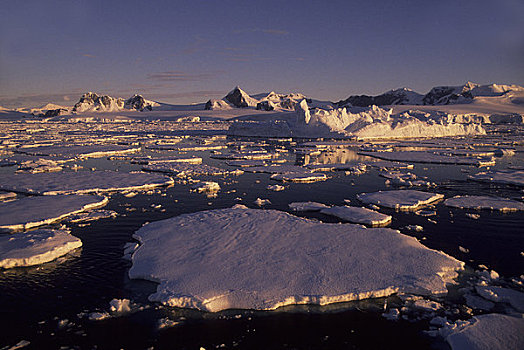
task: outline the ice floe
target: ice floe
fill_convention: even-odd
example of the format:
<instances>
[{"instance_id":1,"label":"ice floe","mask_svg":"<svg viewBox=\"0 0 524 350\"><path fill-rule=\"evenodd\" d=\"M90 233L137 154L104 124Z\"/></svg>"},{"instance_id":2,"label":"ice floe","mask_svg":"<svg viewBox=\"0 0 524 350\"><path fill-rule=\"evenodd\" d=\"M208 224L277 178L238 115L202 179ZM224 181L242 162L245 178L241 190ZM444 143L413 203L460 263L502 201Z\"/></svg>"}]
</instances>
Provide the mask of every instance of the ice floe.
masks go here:
<instances>
[{"instance_id":1,"label":"ice floe","mask_svg":"<svg viewBox=\"0 0 524 350\"><path fill-rule=\"evenodd\" d=\"M51 261L66 254L72 250L82 246L81 240L71 235L68 231L63 230L40 229L26 233L16 233L8 235L0 235L0 268L7 268L38 265Z\"/></svg>"},{"instance_id":2,"label":"ice floe","mask_svg":"<svg viewBox=\"0 0 524 350\"><path fill-rule=\"evenodd\" d=\"M307 183L327 180L329 178L325 174L321 173L316 173L294 172L288 172L290 173L273 174L270 178L273 180L287 182L294 182Z\"/></svg>"},{"instance_id":3,"label":"ice floe","mask_svg":"<svg viewBox=\"0 0 524 350\"><path fill-rule=\"evenodd\" d=\"M326 208L321 210L321 213L328 215L337 217L341 219L349 222L368 225L373 226L381 226L389 224L393 218L389 215L383 214L373 210L361 207L341 206L334 206L336 207Z\"/></svg>"},{"instance_id":4,"label":"ice floe","mask_svg":"<svg viewBox=\"0 0 524 350\"><path fill-rule=\"evenodd\" d=\"M140 172L129 173L112 171L81 171L77 172L44 173L34 174L22 174L4 175L0 184L0 188L4 190L30 194L50 195L65 194L76 194L136 189L145 189L169 185L175 183L172 179L166 176L151 174Z\"/></svg>"},{"instance_id":5,"label":"ice floe","mask_svg":"<svg viewBox=\"0 0 524 350\"><path fill-rule=\"evenodd\" d=\"M445 195L414 190L392 190L390 191L381 191L369 193L362 193L357 195L357 198L365 204L375 204L380 206L402 210L414 210L421 206L426 205L441 199L444 198Z\"/></svg>"},{"instance_id":6,"label":"ice floe","mask_svg":"<svg viewBox=\"0 0 524 350\"><path fill-rule=\"evenodd\" d=\"M58 195L56 196L42 196L26 197L7 202L0 203L0 232L11 232L24 230L58 221L70 215L103 206L108 202L107 198L101 196L89 195Z\"/></svg>"},{"instance_id":7,"label":"ice floe","mask_svg":"<svg viewBox=\"0 0 524 350\"><path fill-rule=\"evenodd\" d=\"M360 151L359 154L373 157L384 160L405 162L424 163L449 164L476 165L474 166L486 166L495 165L495 160L491 158L473 157L450 155L426 151L402 151L380 152L372 152Z\"/></svg>"},{"instance_id":8,"label":"ice floe","mask_svg":"<svg viewBox=\"0 0 524 350\"><path fill-rule=\"evenodd\" d=\"M144 166L143 170L147 171L164 173L176 175L176 176L180 177L206 175L240 175L244 173L242 170L237 169L231 170L223 169L205 164L192 164L172 162L159 162L157 163L149 164Z\"/></svg>"},{"instance_id":9,"label":"ice floe","mask_svg":"<svg viewBox=\"0 0 524 350\"><path fill-rule=\"evenodd\" d=\"M319 211L326 208L330 208L330 207L324 204L315 202L307 201L309 202L295 202L288 204L289 208L295 211Z\"/></svg>"},{"instance_id":10,"label":"ice floe","mask_svg":"<svg viewBox=\"0 0 524 350\"><path fill-rule=\"evenodd\" d=\"M200 181L202 182L195 183L192 187L192 189L198 192L216 192L220 190L220 186L217 182L207 181Z\"/></svg>"},{"instance_id":11,"label":"ice floe","mask_svg":"<svg viewBox=\"0 0 524 350\"><path fill-rule=\"evenodd\" d=\"M524 293L511 289L495 286L476 286L476 291L479 295L488 300L495 302L501 302L508 303L519 312L524 312Z\"/></svg>"},{"instance_id":12,"label":"ice floe","mask_svg":"<svg viewBox=\"0 0 524 350\"><path fill-rule=\"evenodd\" d=\"M130 278L151 280L159 283L156 292L149 297L151 301L158 301L171 306L195 308L208 311L218 311L231 308L256 309L271 309L290 304L312 303L322 304L385 296L398 292L426 294L447 292L446 286L463 267L463 263L443 253L426 248L415 239L386 228L369 229L354 224L328 224L296 217L286 213L273 210L245 209L221 209L188 214L147 224L137 231L134 236L141 244L132 257L133 265L129 272Z\"/></svg>"},{"instance_id":13,"label":"ice floe","mask_svg":"<svg viewBox=\"0 0 524 350\"><path fill-rule=\"evenodd\" d=\"M477 181L498 183L514 185L519 186L524 186L524 170L498 170L500 171L481 172L474 175L469 176L469 179Z\"/></svg>"},{"instance_id":14,"label":"ice floe","mask_svg":"<svg viewBox=\"0 0 524 350\"><path fill-rule=\"evenodd\" d=\"M524 348L524 319L500 314L486 314L473 317L470 321L459 321L440 330L440 332L447 336L445 338L452 350L518 350Z\"/></svg>"},{"instance_id":15,"label":"ice floe","mask_svg":"<svg viewBox=\"0 0 524 350\"><path fill-rule=\"evenodd\" d=\"M460 208L465 209L486 209L497 210L505 212L514 211L524 210L524 203L517 201L505 198L501 198L485 196L474 196L467 195L463 196L456 196L452 198L449 198L444 201L444 205L452 207Z\"/></svg>"}]
</instances>

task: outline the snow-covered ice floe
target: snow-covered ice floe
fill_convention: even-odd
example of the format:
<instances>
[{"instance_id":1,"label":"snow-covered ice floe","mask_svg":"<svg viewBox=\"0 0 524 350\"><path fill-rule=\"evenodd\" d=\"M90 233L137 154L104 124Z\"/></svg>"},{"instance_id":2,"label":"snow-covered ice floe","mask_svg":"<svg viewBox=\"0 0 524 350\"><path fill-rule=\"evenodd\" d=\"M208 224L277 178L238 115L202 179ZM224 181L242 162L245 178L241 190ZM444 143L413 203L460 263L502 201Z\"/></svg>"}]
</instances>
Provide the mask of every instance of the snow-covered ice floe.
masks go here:
<instances>
[{"instance_id":1,"label":"snow-covered ice floe","mask_svg":"<svg viewBox=\"0 0 524 350\"><path fill-rule=\"evenodd\" d=\"M285 182L294 182L307 183L327 180L329 178L325 174L321 173L294 172L288 172L290 173L273 174L270 178L273 180Z\"/></svg>"},{"instance_id":2,"label":"snow-covered ice floe","mask_svg":"<svg viewBox=\"0 0 524 350\"><path fill-rule=\"evenodd\" d=\"M492 158L483 158L453 155L439 153L427 151L402 151L378 152L360 151L358 154L369 156L380 159L392 161L423 163L448 164L473 165L478 166L488 166L495 165L495 160Z\"/></svg>"},{"instance_id":3,"label":"snow-covered ice floe","mask_svg":"<svg viewBox=\"0 0 524 350\"><path fill-rule=\"evenodd\" d=\"M472 196L467 195L463 196L457 196L445 200L444 205L452 207L460 208L465 209L486 209L497 210L505 212L514 211L524 210L524 203L517 201L505 198L501 198L485 196Z\"/></svg>"},{"instance_id":4,"label":"snow-covered ice floe","mask_svg":"<svg viewBox=\"0 0 524 350\"><path fill-rule=\"evenodd\" d=\"M147 171L164 173L171 174L181 177L188 176L193 176L206 175L210 176L225 175L240 175L244 173L243 171L238 169L230 170L223 169L205 164L191 164L185 163L163 162L159 162L157 163L149 164L144 166L143 170Z\"/></svg>"},{"instance_id":5,"label":"snow-covered ice floe","mask_svg":"<svg viewBox=\"0 0 524 350\"><path fill-rule=\"evenodd\" d=\"M454 324L444 327L440 332L446 334L446 340L453 350L519 350L524 348L524 319L500 314L486 314L473 317L468 321L460 321Z\"/></svg>"},{"instance_id":6,"label":"snow-covered ice floe","mask_svg":"<svg viewBox=\"0 0 524 350\"><path fill-rule=\"evenodd\" d=\"M0 267L5 269L15 267L38 265L51 261L66 254L72 250L82 246L81 240L71 235L68 231L64 230L39 229L28 233L17 233L9 235L0 235Z\"/></svg>"},{"instance_id":7,"label":"snow-covered ice floe","mask_svg":"<svg viewBox=\"0 0 524 350\"><path fill-rule=\"evenodd\" d=\"M216 182L206 181L202 181L197 183L192 186L192 189L198 192L216 192L220 190L220 185Z\"/></svg>"},{"instance_id":8,"label":"snow-covered ice floe","mask_svg":"<svg viewBox=\"0 0 524 350\"><path fill-rule=\"evenodd\" d=\"M441 252L429 249L413 238L388 228L367 228L351 224L329 224L297 217L287 213L273 210L231 208L197 212L147 224L133 235L141 244L132 257L133 265L129 272L130 278L151 280L159 283L157 291L148 298L171 306L194 308L213 312L231 308L248 309L274 309L285 305L310 303L323 305L332 303L385 296L398 292L422 294L443 294L447 292L446 283L452 283L463 263Z\"/></svg>"},{"instance_id":9,"label":"snow-covered ice floe","mask_svg":"<svg viewBox=\"0 0 524 350\"><path fill-rule=\"evenodd\" d=\"M421 206L426 205L441 199L444 198L445 195L414 190L392 190L390 191L381 191L369 193L362 193L357 195L357 198L365 204L373 204L385 207L403 210L414 210Z\"/></svg>"},{"instance_id":10,"label":"snow-covered ice floe","mask_svg":"<svg viewBox=\"0 0 524 350\"><path fill-rule=\"evenodd\" d=\"M524 186L524 170L498 170L500 171L481 172L474 175L469 176L469 179L477 181L498 183L514 185L519 186Z\"/></svg>"},{"instance_id":11,"label":"snow-covered ice floe","mask_svg":"<svg viewBox=\"0 0 524 350\"><path fill-rule=\"evenodd\" d=\"M3 203L0 203L0 232L11 232L24 230L58 221L70 215L82 212L87 210L104 206L108 201L106 197L91 195L59 195L55 196L41 196L27 197Z\"/></svg>"},{"instance_id":12,"label":"snow-covered ice floe","mask_svg":"<svg viewBox=\"0 0 524 350\"><path fill-rule=\"evenodd\" d=\"M363 224L373 226L380 226L389 224L393 218L389 215L383 214L373 210L361 207L341 206L337 206L335 207L327 208L321 210L321 213L328 215L334 216L346 221L359 224Z\"/></svg>"},{"instance_id":13,"label":"snow-covered ice floe","mask_svg":"<svg viewBox=\"0 0 524 350\"><path fill-rule=\"evenodd\" d=\"M4 175L0 184L0 189L30 194L50 195L67 194L77 194L97 192L151 188L169 185L174 183L173 179L165 176L139 172L128 173L124 172L108 171L81 171L77 172L46 173L32 174L24 174Z\"/></svg>"}]
</instances>

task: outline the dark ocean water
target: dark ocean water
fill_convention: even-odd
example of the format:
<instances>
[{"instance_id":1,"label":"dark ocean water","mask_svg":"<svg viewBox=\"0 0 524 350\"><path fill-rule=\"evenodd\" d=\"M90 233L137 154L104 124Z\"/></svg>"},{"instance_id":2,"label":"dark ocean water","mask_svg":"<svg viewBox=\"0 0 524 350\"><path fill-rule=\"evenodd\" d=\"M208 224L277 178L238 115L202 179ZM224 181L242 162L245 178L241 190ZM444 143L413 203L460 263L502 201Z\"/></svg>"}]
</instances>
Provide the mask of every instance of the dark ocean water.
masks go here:
<instances>
[{"instance_id":1,"label":"dark ocean water","mask_svg":"<svg viewBox=\"0 0 524 350\"><path fill-rule=\"evenodd\" d=\"M214 314L164 307L147 302L147 296L157 288L153 282L130 280L126 276L131 263L122 259L124 243L132 241L132 234L145 223L197 211L229 207L239 203L255 208L253 201L259 197L272 201L264 208L289 211L288 204L295 201L314 201L332 205L344 205L347 198L356 206L358 193L390 189L375 169L359 176L347 175L342 172L331 172L329 181L306 184L286 184L285 191L275 192L266 190L267 184L275 184L267 174L246 174L238 176L199 177L220 183L221 190L215 199L189 191L189 186L181 184L128 198L119 193L110 194L110 203L103 209L112 209L120 215L116 218L94 221L88 225L68 224L72 234L83 240L83 247L56 261L35 267L10 269L0 272L0 348L25 340L31 342L27 348L42 349L76 348L89 349L145 349L150 347L165 349L234 348L267 349L403 349L448 348L442 340L425 335L422 331L429 329L428 321L388 321L381 317L384 304L395 305L401 303L397 297L392 297L320 307L316 306L295 306L268 312L230 310ZM467 263L468 270L477 269L479 264L486 265L507 279L522 275L524 214L453 209L438 203L433 207L437 214L429 217L386 209L379 210L394 217L390 227L419 238L425 246L443 251ZM455 195L476 194L500 196L523 200L524 191L517 187L467 181L467 174L479 172L478 168L469 166L417 164L412 172L426 176L438 186L428 190L444 194L447 198ZM95 311L108 311L112 298L129 298L143 309L124 316L89 322L85 315ZM99 159L84 161L84 168L139 170L140 166L121 161ZM505 168L511 164L524 164L522 152L513 157L500 159L496 168ZM293 214L329 222L338 222L335 218L309 212ZM188 153L204 157L206 163L226 167L224 161L209 159L209 151ZM158 330L158 321L166 317L180 323L174 327ZM425 231L416 233L403 229L407 225L422 225ZM368 160L350 152L349 162ZM471 219L466 213L481 214L479 219ZM287 154L288 160L295 162L295 155ZM176 154L166 151L155 155ZM466 254L458 246L466 248L470 251ZM449 303L464 302L459 298ZM161 208L152 208L159 203Z\"/></svg>"}]
</instances>

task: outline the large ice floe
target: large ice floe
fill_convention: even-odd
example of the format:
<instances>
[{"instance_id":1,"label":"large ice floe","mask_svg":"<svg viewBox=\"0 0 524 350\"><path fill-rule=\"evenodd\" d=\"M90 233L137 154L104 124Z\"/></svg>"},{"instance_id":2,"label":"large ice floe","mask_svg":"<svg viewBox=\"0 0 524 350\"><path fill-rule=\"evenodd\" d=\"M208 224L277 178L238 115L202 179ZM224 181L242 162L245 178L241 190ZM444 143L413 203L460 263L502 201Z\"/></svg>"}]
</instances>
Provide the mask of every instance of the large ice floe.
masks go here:
<instances>
[{"instance_id":1,"label":"large ice floe","mask_svg":"<svg viewBox=\"0 0 524 350\"><path fill-rule=\"evenodd\" d=\"M469 176L470 179L476 181L497 183L514 185L519 186L524 186L524 170L498 170L500 171L481 172L477 174Z\"/></svg>"},{"instance_id":2,"label":"large ice floe","mask_svg":"<svg viewBox=\"0 0 524 350\"><path fill-rule=\"evenodd\" d=\"M139 172L133 173L110 171L81 171L77 172L46 173L30 174L22 174L4 175L0 184L0 189L30 194L50 195L65 194L79 194L122 190L139 189L144 189L173 184L174 182L171 178L161 175L152 174Z\"/></svg>"},{"instance_id":3,"label":"large ice floe","mask_svg":"<svg viewBox=\"0 0 524 350\"><path fill-rule=\"evenodd\" d=\"M517 201L505 198L501 198L486 196L472 196L466 195L464 196L455 196L455 197L446 199L443 203L447 206L465 209L478 209L476 210L485 209L498 210L503 212L524 210L524 203Z\"/></svg>"},{"instance_id":4,"label":"large ice floe","mask_svg":"<svg viewBox=\"0 0 524 350\"><path fill-rule=\"evenodd\" d=\"M68 231L63 230L40 229L27 233L18 233L7 235L0 235L0 268L8 268L37 265L51 261L66 254L72 250L82 246L81 240L71 235Z\"/></svg>"},{"instance_id":5,"label":"large ice floe","mask_svg":"<svg viewBox=\"0 0 524 350\"><path fill-rule=\"evenodd\" d=\"M414 190L393 190L389 191L381 191L370 193L362 193L357 195L357 198L365 204L373 204L385 207L403 210L415 210L421 206L423 206L444 198L445 195Z\"/></svg>"},{"instance_id":6,"label":"large ice floe","mask_svg":"<svg viewBox=\"0 0 524 350\"><path fill-rule=\"evenodd\" d=\"M0 232L8 232L24 230L34 227L51 223L62 219L70 215L78 213L105 205L108 201L106 197L91 195L58 195L56 196L43 196L27 197L3 203L0 203Z\"/></svg>"},{"instance_id":7,"label":"large ice floe","mask_svg":"<svg viewBox=\"0 0 524 350\"><path fill-rule=\"evenodd\" d=\"M390 215L383 214L373 210L361 207L341 206L335 206L337 207L326 208L321 210L321 213L328 215L334 216L346 221L354 223L363 224L373 226L381 226L386 225L391 222L392 218Z\"/></svg>"},{"instance_id":8,"label":"large ice floe","mask_svg":"<svg viewBox=\"0 0 524 350\"><path fill-rule=\"evenodd\" d=\"M518 350L524 348L524 339L522 335L524 331L524 319L500 314L486 314L473 317L471 320L444 327L441 331L446 337L446 340L453 350Z\"/></svg>"},{"instance_id":9,"label":"large ice floe","mask_svg":"<svg viewBox=\"0 0 524 350\"><path fill-rule=\"evenodd\" d=\"M329 224L293 216L287 213L273 210L231 208L197 212L147 224L137 231L134 236L141 244L132 257L133 265L129 272L130 278L151 280L159 283L157 290L149 299L173 306L194 308L213 312L231 308L254 309L274 309L284 305L309 303L322 305L331 303L385 296L398 292L422 294L447 293L446 287L463 267L463 263L443 253L425 247L415 239L391 229L381 228L367 229L360 225L346 224Z\"/></svg>"},{"instance_id":10,"label":"large ice floe","mask_svg":"<svg viewBox=\"0 0 524 350\"><path fill-rule=\"evenodd\" d=\"M336 137L343 138L352 137L360 139L393 138L428 137L437 137L461 135L482 135L486 133L482 125L473 123L461 124L458 116L446 113L429 111L425 112L419 111L408 111L392 115L392 109L385 109L374 105L370 107L345 107L333 109L314 108L310 109L305 99L295 105L295 113L285 113L275 114L274 118L270 120L233 123L229 130L229 134L239 136L318 137Z\"/></svg>"},{"instance_id":11,"label":"large ice floe","mask_svg":"<svg viewBox=\"0 0 524 350\"><path fill-rule=\"evenodd\" d=\"M427 151L402 151L380 152L360 151L359 154L373 157L385 160L407 162L424 163L447 164L475 165L478 166L490 166L495 164L495 160L491 157L479 157L465 156L445 154L437 152Z\"/></svg>"}]
</instances>

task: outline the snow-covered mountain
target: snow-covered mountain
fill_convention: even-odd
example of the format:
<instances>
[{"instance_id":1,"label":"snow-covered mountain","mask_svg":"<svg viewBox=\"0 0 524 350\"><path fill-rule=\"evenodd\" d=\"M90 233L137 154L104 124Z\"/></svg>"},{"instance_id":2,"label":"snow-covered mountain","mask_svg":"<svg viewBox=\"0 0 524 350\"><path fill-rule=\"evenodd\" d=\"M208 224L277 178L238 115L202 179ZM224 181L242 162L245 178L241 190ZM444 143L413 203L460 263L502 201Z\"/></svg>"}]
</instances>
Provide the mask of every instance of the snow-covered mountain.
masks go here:
<instances>
[{"instance_id":1,"label":"snow-covered mountain","mask_svg":"<svg viewBox=\"0 0 524 350\"><path fill-rule=\"evenodd\" d=\"M392 90L376 96L360 95L353 95L344 100L340 101L335 104L339 107L346 106L351 106L366 107L374 105L380 106L389 105L441 105L470 103L477 97L491 97L502 96L510 92L523 92L524 88L517 85L503 85L499 84L481 85L470 82L460 86L440 86L432 88L427 94L423 95L407 88L403 88Z\"/></svg>"},{"instance_id":2,"label":"snow-covered mountain","mask_svg":"<svg viewBox=\"0 0 524 350\"><path fill-rule=\"evenodd\" d=\"M267 94L264 93L251 96L237 86L222 99L218 100L212 99L207 102L205 106L205 110L218 110L234 108L245 108L254 107L258 110L272 111L273 110L294 110L296 104L298 104L301 100L306 99L311 103L311 99L307 99L305 95L299 93L281 94L276 93L273 91Z\"/></svg>"},{"instance_id":3,"label":"snow-covered mountain","mask_svg":"<svg viewBox=\"0 0 524 350\"><path fill-rule=\"evenodd\" d=\"M99 95L92 92L88 92L83 95L77 103L73 106L72 111L77 113L92 112L114 112L126 110L131 110L142 111L146 110L151 111L156 107L160 107L162 105L154 101L146 100L143 96L136 94L126 100L105 95Z\"/></svg>"},{"instance_id":4,"label":"snow-covered mountain","mask_svg":"<svg viewBox=\"0 0 524 350\"><path fill-rule=\"evenodd\" d=\"M146 100L143 96L136 94L130 98L126 100L124 104L124 108L134 110L142 111L147 110L152 111L154 107L160 107L160 104L154 101Z\"/></svg>"}]
</instances>

